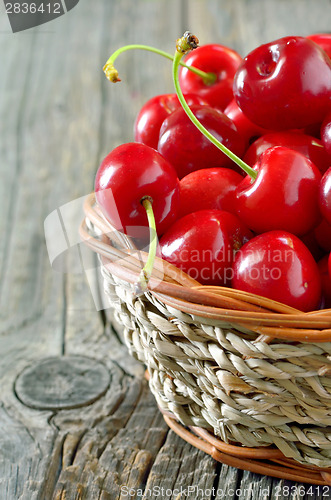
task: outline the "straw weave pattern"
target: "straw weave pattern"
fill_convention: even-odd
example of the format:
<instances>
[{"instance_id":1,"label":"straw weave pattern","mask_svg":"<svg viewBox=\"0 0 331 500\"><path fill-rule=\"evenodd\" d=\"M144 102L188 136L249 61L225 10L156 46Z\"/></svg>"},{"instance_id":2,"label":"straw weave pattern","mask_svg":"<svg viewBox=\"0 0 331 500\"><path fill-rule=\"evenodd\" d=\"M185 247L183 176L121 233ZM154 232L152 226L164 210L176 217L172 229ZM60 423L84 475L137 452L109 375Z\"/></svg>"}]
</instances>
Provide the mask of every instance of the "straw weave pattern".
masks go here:
<instances>
[{"instance_id":1,"label":"straw weave pattern","mask_svg":"<svg viewBox=\"0 0 331 500\"><path fill-rule=\"evenodd\" d=\"M105 290L118 321L123 325L125 341L131 354L146 365L150 374L150 388L161 410L173 414L184 426L197 426L210 430L224 442L252 447L275 446L286 456L305 465L309 464L320 467L331 467L331 342L315 343L301 343L275 339L269 344L257 340L256 333L227 322L222 322L189 314L164 304L149 292L137 297L126 282L112 275L106 267L102 266Z\"/></svg>"}]
</instances>

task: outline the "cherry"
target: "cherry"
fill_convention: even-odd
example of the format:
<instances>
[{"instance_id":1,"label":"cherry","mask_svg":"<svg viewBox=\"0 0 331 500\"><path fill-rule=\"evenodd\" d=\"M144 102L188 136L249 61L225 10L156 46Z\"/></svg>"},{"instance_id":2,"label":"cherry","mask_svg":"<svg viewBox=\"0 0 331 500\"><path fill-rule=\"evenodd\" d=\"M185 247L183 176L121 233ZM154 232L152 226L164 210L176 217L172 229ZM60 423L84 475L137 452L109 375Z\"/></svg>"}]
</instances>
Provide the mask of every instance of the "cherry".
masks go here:
<instances>
[{"instance_id":1,"label":"cherry","mask_svg":"<svg viewBox=\"0 0 331 500\"><path fill-rule=\"evenodd\" d=\"M233 50L220 44L209 44L199 47L185 58L185 62L188 67L195 67L207 72L215 75L214 82L208 82L193 73L187 68L181 68L179 77L182 90L184 93L192 93L197 94L204 98L212 106L224 110L225 108L233 98L232 86L235 73L242 60L241 56Z\"/></svg>"},{"instance_id":2,"label":"cherry","mask_svg":"<svg viewBox=\"0 0 331 500\"><path fill-rule=\"evenodd\" d=\"M189 252L189 264L193 263L192 250L198 251L197 266L192 270L202 282L214 283L217 277L219 284L228 282L228 269L233 260L234 254L251 235L246 226L233 214L216 210L222 214L222 218L212 215L205 219L197 212L189 214L173 223L176 218L178 198L178 180L171 163L154 149L144 144L130 143L123 152L115 154L108 166L107 174L100 175L102 189L96 189L96 197L114 225L129 234L129 226L146 225L146 218L145 208L155 204L156 226L160 235L164 232L162 252L167 249L170 260L186 271L186 257ZM298 152L282 147L271 148L264 152L253 169L240 159L241 153L233 153L215 137L214 128L202 124L199 116L200 112L209 118L209 106L198 106L192 111L187 104L178 84L178 69L183 53L197 45L195 37L187 33L178 43L173 65L174 82L177 94L186 114L211 143L209 147L214 148L212 156L225 154L248 173L249 179L242 180L235 191L239 212L250 221L250 226L256 231L278 228L289 235L288 231L304 234L316 224L319 218L318 201L318 185L321 175L311 161ZM321 107L322 100L325 114L329 103L325 96L329 90L324 83L326 69L317 80L316 94L308 86L308 106L314 105L308 123L301 119L300 128L317 122L316 113ZM116 199L105 195L110 179L120 208L118 215L111 202ZM167 130L165 124L183 110L179 109L167 116L161 127L158 147L162 146L161 138ZM180 147L176 153L170 141L169 151L174 164L182 152ZM108 65L106 70L113 81L119 80ZM293 113L299 109L294 97L290 107ZM306 40L306 44L325 54L312 42ZM199 164L194 168L199 168L208 155L205 151ZM186 218L194 219L193 226L183 222ZM194 147L195 143L188 140L184 147ZM192 169L191 163L186 163L185 168ZM225 114L211 108L212 113ZM293 36L286 45L293 45ZM307 281L303 281L303 288L308 288ZM282 120L289 121L291 113ZM230 121L232 130L236 131L234 124ZM206 250L201 261L201 250ZM330 65L325 62L324 66L330 70ZM307 305L303 304L301 309L306 310ZM133 146L150 150L134 149ZM295 97L300 93L296 87ZM209 266L205 266L206 255ZM305 104L301 98L301 108ZM165 168L162 160L170 169ZM216 212L210 210L201 212ZM215 163L208 166L214 167Z\"/></svg>"},{"instance_id":3,"label":"cherry","mask_svg":"<svg viewBox=\"0 0 331 500\"><path fill-rule=\"evenodd\" d=\"M306 37L311 40L320 46L328 55L331 59L331 34L329 33L318 33L310 35Z\"/></svg>"},{"instance_id":4,"label":"cherry","mask_svg":"<svg viewBox=\"0 0 331 500\"><path fill-rule=\"evenodd\" d=\"M206 209L213 209L224 210L235 214L235 191L237 186L243 177L238 173L231 169L227 168L219 168L217 167L197 170L187 175L180 180L180 202L179 217L181 217L195 211Z\"/></svg>"},{"instance_id":5,"label":"cherry","mask_svg":"<svg viewBox=\"0 0 331 500\"><path fill-rule=\"evenodd\" d=\"M184 271L202 284L217 285L227 284L231 278L233 261L235 252L239 250L243 244L251 238L252 234L236 216L226 211L212 210L201 210L187 215L177 220L159 240L159 251L162 258Z\"/></svg>"},{"instance_id":6,"label":"cherry","mask_svg":"<svg viewBox=\"0 0 331 500\"><path fill-rule=\"evenodd\" d=\"M248 174L237 187L237 213L250 229L258 233L275 229L282 229L298 235L303 235L310 231L318 222L320 218L318 203L318 191L321 174L312 162L299 152L283 147L276 147L266 150L260 157L258 162L253 169L216 139L200 122L186 103L179 84L177 75L179 62L185 50L190 50L190 40L191 34L187 32L182 38L177 41L177 49L173 63L173 76L176 92L185 111L191 120L204 135Z\"/></svg>"},{"instance_id":7,"label":"cherry","mask_svg":"<svg viewBox=\"0 0 331 500\"><path fill-rule=\"evenodd\" d=\"M178 204L179 182L173 167L154 149L141 143L130 143L114 149L104 160L98 170L95 184L96 198L103 211L116 229L121 230L129 234L133 226L133 237L136 232L136 225L142 223L145 227L147 218L150 231L150 247L147 261L139 276L135 291L143 292L147 289L149 280L151 276L156 252L156 229L160 235L175 218ZM113 64L117 56L125 50L141 48L159 53L171 59L173 58L165 53L146 46L132 45L118 50L110 57L104 67L105 74L110 81L115 82L120 81L118 73ZM214 75L207 74L196 68L189 69L204 78L206 82L214 79ZM189 43L190 48L195 48L198 40L192 35L186 39ZM154 199L160 199L155 205L155 218L152 206ZM145 221L142 214L145 209ZM177 59L177 66L182 63Z\"/></svg>"},{"instance_id":8,"label":"cherry","mask_svg":"<svg viewBox=\"0 0 331 500\"><path fill-rule=\"evenodd\" d=\"M325 118L321 125L320 133L322 142L328 155L329 155L329 166L331 166L331 111Z\"/></svg>"},{"instance_id":9,"label":"cherry","mask_svg":"<svg viewBox=\"0 0 331 500\"><path fill-rule=\"evenodd\" d=\"M297 235L303 235L311 230L318 222L320 218L318 203L318 193L321 174L311 161L299 152L284 147L278 146L266 150L259 158L253 169L258 173L254 181L250 176L246 176L237 187L237 214L254 232L259 233L276 229L282 229Z\"/></svg>"},{"instance_id":10,"label":"cherry","mask_svg":"<svg viewBox=\"0 0 331 500\"><path fill-rule=\"evenodd\" d=\"M291 36L282 38L258 47L246 56L238 69L234 78L234 96L239 106L247 117L253 122L262 127L277 130L300 128L316 123L322 122L330 107L331 77L331 60L323 50L315 43L307 38Z\"/></svg>"},{"instance_id":11,"label":"cherry","mask_svg":"<svg viewBox=\"0 0 331 500\"><path fill-rule=\"evenodd\" d=\"M181 106L176 94L172 93L155 96L147 101L140 110L135 121L134 128L134 138L136 142L141 142L157 150L160 128L163 122L172 112L181 107ZM185 96L185 98L190 106L195 105L193 104L207 105L207 102L197 95L190 94Z\"/></svg>"},{"instance_id":12,"label":"cherry","mask_svg":"<svg viewBox=\"0 0 331 500\"><path fill-rule=\"evenodd\" d=\"M161 127L157 150L175 167L179 178L181 178L193 171L204 168L213 167L224 167L231 166L236 169L235 164L221 151L214 146L196 127L187 116L185 110L181 108L172 113L166 118ZM208 106L194 105L190 109L195 116L213 136L239 156L243 155L244 149L244 143L241 137L238 133L234 124L224 113Z\"/></svg>"},{"instance_id":13,"label":"cherry","mask_svg":"<svg viewBox=\"0 0 331 500\"><path fill-rule=\"evenodd\" d=\"M191 34L187 32L182 38L177 41L177 49L173 64L173 76L176 92L185 111L191 120L203 134L248 174L237 187L237 213L250 229L258 233L275 229L282 229L298 235L303 235L311 230L318 222L320 218L318 203L318 191L321 174L312 162L299 152L283 147L276 147L266 150L260 157L258 162L253 169L217 140L200 122L186 103L179 84L177 76L179 62L185 50L190 50L190 40Z\"/></svg>"},{"instance_id":14,"label":"cherry","mask_svg":"<svg viewBox=\"0 0 331 500\"><path fill-rule=\"evenodd\" d=\"M288 305L303 311L315 310L319 306L321 293L321 283L317 265L309 251L299 238L285 231L274 230L256 236L244 245L236 255L234 260L232 286L237 289L263 296Z\"/></svg>"},{"instance_id":15,"label":"cherry","mask_svg":"<svg viewBox=\"0 0 331 500\"><path fill-rule=\"evenodd\" d=\"M311 136L309 136L299 132L287 131L280 132L274 132L266 134L256 139L247 150L243 158L245 162L252 166L256 163L260 155L267 149L278 145L293 149L303 154L312 161L322 174L325 172L330 165L330 160L321 141Z\"/></svg>"},{"instance_id":16,"label":"cherry","mask_svg":"<svg viewBox=\"0 0 331 500\"><path fill-rule=\"evenodd\" d=\"M319 194L319 204L320 210L322 214L329 224L331 224L331 166L323 175L320 183Z\"/></svg>"},{"instance_id":17,"label":"cherry","mask_svg":"<svg viewBox=\"0 0 331 500\"><path fill-rule=\"evenodd\" d=\"M224 114L230 118L234 123L239 133L245 141L247 147L252 141L258 137L264 135L270 131L258 126L249 120L242 111L239 107L235 99L233 99L224 110Z\"/></svg>"},{"instance_id":18,"label":"cherry","mask_svg":"<svg viewBox=\"0 0 331 500\"><path fill-rule=\"evenodd\" d=\"M96 174L95 185L96 199L103 212L115 229L135 237L139 234L139 228L148 226L148 222L145 209L140 202L146 198L152 201L156 224L157 233L162 234L176 219L179 206L179 181L172 165L155 150L146 145L138 143L127 143L119 146L112 150L103 160Z\"/></svg>"}]
</instances>

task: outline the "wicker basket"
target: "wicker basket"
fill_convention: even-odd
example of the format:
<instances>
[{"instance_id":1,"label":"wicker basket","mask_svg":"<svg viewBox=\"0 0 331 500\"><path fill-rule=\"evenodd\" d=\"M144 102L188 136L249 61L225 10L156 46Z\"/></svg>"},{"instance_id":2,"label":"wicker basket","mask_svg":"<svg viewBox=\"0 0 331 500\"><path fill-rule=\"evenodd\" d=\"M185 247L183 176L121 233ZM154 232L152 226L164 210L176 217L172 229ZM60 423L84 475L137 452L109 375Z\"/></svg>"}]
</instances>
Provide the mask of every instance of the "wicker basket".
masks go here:
<instances>
[{"instance_id":1,"label":"wicker basket","mask_svg":"<svg viewBox=\"0 0 331 500\"><path fill-rule=\"evenodd\" d=\"M131 354L146 365L150 388L168 425L184 439L214 457L218 461L243 469L276 477L315 484L331 484L331 309L304 313L262 297L223 287L203 286L167 262L156 260L148 292L139 296L134 295L133 289L147 255L137 251L129 238L113 229L97 207L94 195L87 197L84 210L86 217L80 228L81 237L100 257L105 289L117 318L123 326L126 343Z\"/></svg>"}]
</instances>

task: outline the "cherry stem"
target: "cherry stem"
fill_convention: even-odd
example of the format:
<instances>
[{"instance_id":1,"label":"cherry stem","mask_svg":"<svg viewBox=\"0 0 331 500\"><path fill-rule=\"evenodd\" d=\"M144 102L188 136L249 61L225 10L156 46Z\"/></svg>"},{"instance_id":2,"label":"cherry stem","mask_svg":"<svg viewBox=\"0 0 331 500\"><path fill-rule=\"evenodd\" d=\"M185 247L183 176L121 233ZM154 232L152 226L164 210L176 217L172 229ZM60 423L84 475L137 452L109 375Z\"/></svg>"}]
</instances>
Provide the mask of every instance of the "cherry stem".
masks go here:
<instances>
[{"instance_id":1,"label":"cherry stem","mask_svg":"<svg viewBox=\"0 0 331 500\"><path fill-rule=\"evenodd\" d=\"M137 44L123 46L115 51L109 58L103 68L107 78L112 82L116 82L121 81L118 75L118 71L114 68L114 63L118 56L124 52L129 50L136 49L144 50L152 52L162 56L169 59L173 61L174 57L170 54L166 52L156 48L150 46ZM184 67L201 77L206 85L212 85L216 80L216 75L213 73L207 73L195 67L187 65L180 60L179 64Z\"/></svg>"},{"instance_id":2,"label":"cherry stem","mask_svg":"<svg viewBox=\"0 0 331 500\"><path fill-rule=\"evenodd\" d=\"M152 201L150 197L146 196L147 197L142 198L141 203L145 209L148 219L150 240L149 245L149 250L147 260L143 268L140 273L138 281L135 286L135 290L136 294L145 292L147 289L149 280L152 274L157 248L157 244L156 227L154 214L152 206Z\"/></svg>"},{"instance_id":3,"label":"cherry stem","mask_svg":"<svg viewBox=\"0 0 331 500\"><path fill-rule=\"evenodd\" d=\"M176 45L176 52L173 59L173 80L177 96L184 110L193 123L200 131L204 135L227 156L233 161L247 174L254 180L257 178L257 172L236 155L224 145L205 128L192 112L185 99L179 83L178 70L181 59L183 55L197 47L196 41L198 40L188 32L185 32L182 38L178 39ZM192 43L190 37L195 41Z\"/></svg>"}]
</instances>

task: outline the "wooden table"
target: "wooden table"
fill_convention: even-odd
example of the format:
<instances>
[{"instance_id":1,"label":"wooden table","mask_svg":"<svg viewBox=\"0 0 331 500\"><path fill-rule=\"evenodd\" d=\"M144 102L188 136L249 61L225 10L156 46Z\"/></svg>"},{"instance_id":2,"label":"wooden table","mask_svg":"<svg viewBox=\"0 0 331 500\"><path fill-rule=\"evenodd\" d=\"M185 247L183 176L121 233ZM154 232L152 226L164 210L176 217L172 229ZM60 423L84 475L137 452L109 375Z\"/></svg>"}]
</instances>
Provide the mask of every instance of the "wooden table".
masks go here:
<instances>
[{"instance_id":1,"label":"wooden table","mask_svg":"<svg viewBox=\"0 0 331 500\"><path fill-rule=\"evenodd\" d=\"M128 356L127 350L121 341L121 332L109 323L109 313L96 307L96 262L91 254L83 256L91 262L88 277L77 268L77 246L51 268L45 243L44 222L50 213L67 225L67 207L93 190L94 175L101 160L113 147L131 140L134 119L141 105L153 95L172 91L170 63L152 54L135 51L122 55L117 64L123 82L113 86L103 77L102 66L114 49L129 43L151 44L173 53L176 39L187 29L195 33L202 43L217 42L231 46L243 55L260 43L289 34L305 34L330 29L330 1L288 0L121 0L100 0L96 2L82 1L71 11L53 22L16 34L12 34L5 12L1 12L0 44L1 62L0 97L1 121L0 147L1 161L1 236L0 425L0 500L55 500L148 498L233 499L331 499L331 488L297 484L261 476L224 466L187 444L169 430L158 410L143 378L144 368ZM70 246L77 242L75 219L67 234ZM56 237L59 226L50 224Z\"/></svg>"}]
</instances>

